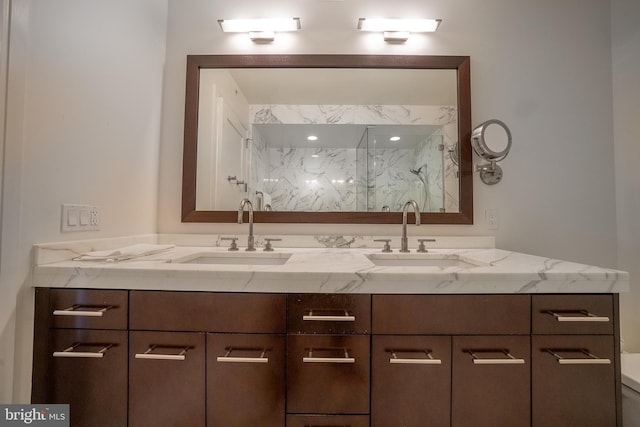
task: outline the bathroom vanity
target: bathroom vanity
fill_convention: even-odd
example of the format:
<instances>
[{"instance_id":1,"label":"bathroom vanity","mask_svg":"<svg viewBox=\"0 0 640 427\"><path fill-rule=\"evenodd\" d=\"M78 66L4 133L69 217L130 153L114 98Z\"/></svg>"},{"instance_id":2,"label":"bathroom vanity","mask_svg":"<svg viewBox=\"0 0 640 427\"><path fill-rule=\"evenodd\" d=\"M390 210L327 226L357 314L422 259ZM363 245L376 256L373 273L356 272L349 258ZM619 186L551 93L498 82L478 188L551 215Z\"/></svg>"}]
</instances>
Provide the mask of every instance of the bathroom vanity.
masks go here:
<instances>
[{"instance_id":1,"label":"bathroom vanity","mask_svg":"<svg viewBox=\"0 0 640 427\"><path fill-rule=\"evenodd\" d=\"M128 261L107 263L63 260L64 244L38 246L34 279L36 306L32 402L71 403L72 425L87 425L100 419L100 425L315 426L459 426L478 425L503 426L622 425L617 293L629 289L627 273L488 248L430 249L428 253L384 254L370 246L350 249L286 247L273 252L231 253L225 248L180 246L166 252Z\"/></svg>"}]
</instances>

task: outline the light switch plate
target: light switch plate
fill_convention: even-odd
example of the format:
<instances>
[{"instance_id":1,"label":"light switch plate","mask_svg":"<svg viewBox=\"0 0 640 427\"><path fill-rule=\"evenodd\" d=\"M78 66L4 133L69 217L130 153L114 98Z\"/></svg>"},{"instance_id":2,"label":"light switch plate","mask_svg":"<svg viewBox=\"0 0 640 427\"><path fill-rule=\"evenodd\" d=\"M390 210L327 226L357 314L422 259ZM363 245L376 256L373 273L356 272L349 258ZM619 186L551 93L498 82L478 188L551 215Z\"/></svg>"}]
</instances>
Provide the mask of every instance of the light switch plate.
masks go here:
<instances>
[{"instance_id":1,"label":"light switch plate","mask_svg":"<svg viewBox=\"0 0 640 427\"><path fill-rule=\"evenodd\" d=\"M497 209L487 209L486 212L486 220L488 229L498 229L498 213Z\"/></svg>"},{"instance_id":2,"label":"light switch plate","mask_svg":"<svg viewBox=\"0 0 640 427\"><path fill-rule=\"evenodd\" d=\"M74 204L62 204L61 225L61 232L87 231L95 231L99 230L99 211L98 206Z\"/></svg>"}]
</instances>

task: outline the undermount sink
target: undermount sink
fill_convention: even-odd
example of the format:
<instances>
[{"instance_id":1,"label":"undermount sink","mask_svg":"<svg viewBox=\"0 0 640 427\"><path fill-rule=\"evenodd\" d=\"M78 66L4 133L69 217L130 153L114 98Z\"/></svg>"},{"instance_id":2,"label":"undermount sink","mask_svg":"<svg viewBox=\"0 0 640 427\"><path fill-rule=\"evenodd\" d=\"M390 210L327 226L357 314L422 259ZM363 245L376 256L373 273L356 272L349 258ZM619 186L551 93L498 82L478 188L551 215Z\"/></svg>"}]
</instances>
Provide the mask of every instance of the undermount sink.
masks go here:
<instances>
[{"instance_id":1,"label":"undermount sink","mask_svg":"<svg viewBox=\"0 0 640 427\"><path fill-rule=\"evenodd\" d=\"M414 253L378 253L366 255L368 259L377 266L415 267L476 267L482 264L471 262L461 259L459 255L455 254Z\"/></svg>"},{"instance_id":2,"label":"undermount sink","mask_svg":"<svg viewBox=\"0 0 640 427\"><path fill-rule=\"evenodd\" d=\"M171 260L172 263L193 264L239 265L281 265L286 263L291 255L290 253L284 253L276 252L272 253L258 252L200 252Z\"/></svg>"}]
</instances>

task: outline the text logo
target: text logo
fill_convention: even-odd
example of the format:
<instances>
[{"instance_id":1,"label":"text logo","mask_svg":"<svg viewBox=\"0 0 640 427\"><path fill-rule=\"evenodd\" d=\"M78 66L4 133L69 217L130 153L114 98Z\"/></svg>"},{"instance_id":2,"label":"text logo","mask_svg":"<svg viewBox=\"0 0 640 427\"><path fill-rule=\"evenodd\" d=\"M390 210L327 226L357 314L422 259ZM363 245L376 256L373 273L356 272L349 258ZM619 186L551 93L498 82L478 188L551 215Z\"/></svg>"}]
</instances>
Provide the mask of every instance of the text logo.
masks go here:
<instances>
[{"instance_id":1,"label":"text logo","mask_svg":"<svg viewBox=\"0 0 640 427\"><path fill-rule=\"evenodd\" d=\"M0 427L30 426L47 427L69 427L69 405L53 404L51 405L0 405Z\"/></svg>"}]
</instances>

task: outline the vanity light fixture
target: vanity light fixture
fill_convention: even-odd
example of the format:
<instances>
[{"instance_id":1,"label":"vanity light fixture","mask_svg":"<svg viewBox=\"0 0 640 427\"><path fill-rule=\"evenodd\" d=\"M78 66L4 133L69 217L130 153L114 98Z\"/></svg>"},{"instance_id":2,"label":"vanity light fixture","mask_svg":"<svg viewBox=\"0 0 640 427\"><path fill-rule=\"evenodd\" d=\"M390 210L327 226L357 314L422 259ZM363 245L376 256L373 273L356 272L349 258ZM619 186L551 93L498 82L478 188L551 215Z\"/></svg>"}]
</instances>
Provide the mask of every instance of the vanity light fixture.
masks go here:
<instances>
[{"instance_id":1,"label":"vanity light fixture","mask_svg":"<svg viewBox=\"0 0 640 427\"><path fill-rule=\"evenodd\" d=\"M357 29L363 31L382 32L384 37L385 41L393 43L401 43L406 41L409 37L411 33L420 32L435 32L441 23L441 19L401 19L369 18L359 18Z\"/></svg>"},{"instance_id":2,"label":"vanity light fixture","mask_svg":"<svg viewBox=\"0 0 640 427\"><path fill-rule=\"evenodd\" d=\"M512 142L512 136L510 130L504 122L496 119L491 119L481 124L474 129L471 136L471 144L476 154L490 163L475 166L480 175L482 182L488 185L494 185L501 181L503 174L502 168L496 164L501 161L508 155Z\"/></svg>"},{"instance_id":3,"label":"vanity light fixture","mask_svg":"<svg viewBox=\"0 0 640 427\"><path fill-rule=\"evenodd\" d=\"M276 32L293 31L301 30L300 18L277 18L255 19L226 19L217 20L223 32L231 32L248 33L252 41L260 43L266 43L274 40Z\"/></svg>"}]
</instances>

